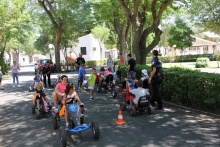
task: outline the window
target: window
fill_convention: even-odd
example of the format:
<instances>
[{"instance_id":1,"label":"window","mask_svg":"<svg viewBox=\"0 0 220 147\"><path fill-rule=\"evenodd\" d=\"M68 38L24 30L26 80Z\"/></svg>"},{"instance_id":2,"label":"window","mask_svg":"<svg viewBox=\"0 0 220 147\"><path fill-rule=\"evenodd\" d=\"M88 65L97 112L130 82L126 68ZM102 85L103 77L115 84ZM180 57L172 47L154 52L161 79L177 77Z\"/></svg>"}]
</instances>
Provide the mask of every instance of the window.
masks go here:
<instances>
[{"instance_id":1,"label":"window","mask_svg":"<svg viewBox=\"0 0 220 147\"><path fill-rule=\"evenodd\" d=\"M86 51L86 47L80 47L80 48L82 55L86 55L87 54Z\"/></svg>"}]
</instances>

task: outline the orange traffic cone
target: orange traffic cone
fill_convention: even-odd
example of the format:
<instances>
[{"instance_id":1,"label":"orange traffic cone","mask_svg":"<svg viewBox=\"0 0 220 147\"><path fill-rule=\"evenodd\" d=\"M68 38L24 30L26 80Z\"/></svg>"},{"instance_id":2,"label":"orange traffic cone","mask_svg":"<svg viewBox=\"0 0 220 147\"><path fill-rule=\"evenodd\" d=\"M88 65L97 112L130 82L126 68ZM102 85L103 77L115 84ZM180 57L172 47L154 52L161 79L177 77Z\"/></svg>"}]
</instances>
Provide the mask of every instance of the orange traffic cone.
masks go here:
<instances>
[{"instance_id":1,"label":"orange traffic cone","mask_svg":"<svg viewBox=\"0 0 220 147\"><path fill-rule=\"evenodd\" d=\"M116 124L121 125L125 124L127 123L123 120L122 111L120 109L118 112L118 121L117 119Z\"/></svg>"}]
</instances>

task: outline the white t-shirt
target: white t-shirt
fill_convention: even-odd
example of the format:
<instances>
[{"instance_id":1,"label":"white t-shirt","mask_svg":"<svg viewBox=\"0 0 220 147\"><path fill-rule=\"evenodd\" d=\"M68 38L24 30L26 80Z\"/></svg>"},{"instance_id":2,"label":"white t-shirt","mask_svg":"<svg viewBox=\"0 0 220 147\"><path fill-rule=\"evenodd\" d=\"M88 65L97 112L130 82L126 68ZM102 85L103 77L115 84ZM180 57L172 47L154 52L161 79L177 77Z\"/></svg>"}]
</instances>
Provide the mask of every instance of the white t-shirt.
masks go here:
<instances>
[{"instance_id":1,"label":"white t-shirt","mask_svg":"<svg viewBox=\"0 0 220 147\"><path fill-rule=\"evenodd\" d=\"M148 91L146 89L142 88L136 88L138 89L133 89L129 92L135 95L135 99L132 101L136 104L137 104L140 97L148 95L150 95Z\"/></svg>"}]
</instances>

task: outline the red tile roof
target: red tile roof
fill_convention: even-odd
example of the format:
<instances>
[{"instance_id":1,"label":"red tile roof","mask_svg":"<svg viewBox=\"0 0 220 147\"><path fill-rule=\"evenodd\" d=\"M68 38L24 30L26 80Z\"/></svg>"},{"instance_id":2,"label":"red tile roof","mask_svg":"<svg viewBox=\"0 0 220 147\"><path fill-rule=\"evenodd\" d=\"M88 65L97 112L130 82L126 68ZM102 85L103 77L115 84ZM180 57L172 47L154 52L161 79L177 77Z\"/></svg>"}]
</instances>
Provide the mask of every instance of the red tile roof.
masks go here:
<instances>
[{"instance_id":1,"label":"red tile roof","mask_svg":"<svg viewBox=\"0 0 220 147\"><path fill-rule=\"evenodd\" d=\"M203 39L196 37L195 36L196 40L197 41L193 42L192 46L194 47L203 46L216 45L217 43Z\"/></svg>"}]
</instances>

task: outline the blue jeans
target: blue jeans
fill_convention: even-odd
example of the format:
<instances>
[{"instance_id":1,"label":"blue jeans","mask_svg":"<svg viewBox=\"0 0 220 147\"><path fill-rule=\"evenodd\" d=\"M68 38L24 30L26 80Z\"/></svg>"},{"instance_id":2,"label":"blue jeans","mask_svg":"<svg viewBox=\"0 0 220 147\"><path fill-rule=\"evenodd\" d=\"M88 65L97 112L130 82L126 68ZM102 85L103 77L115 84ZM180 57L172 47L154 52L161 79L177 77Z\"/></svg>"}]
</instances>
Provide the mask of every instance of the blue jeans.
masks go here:
<instances>
[{"instance_id":1,"label":"blue jeans","mask_svg":"<svg viewBox=\"0 0 220 147\"><path fill-rule=\"evenodd\" d=\"M18 73L12 73L13 81L13 85L15 85L15 77L18 85L19 84L18 77Z\"/></svg>"}]
</instances>

